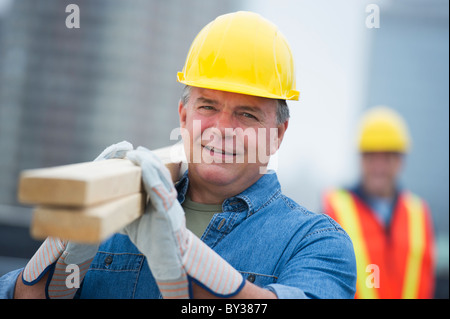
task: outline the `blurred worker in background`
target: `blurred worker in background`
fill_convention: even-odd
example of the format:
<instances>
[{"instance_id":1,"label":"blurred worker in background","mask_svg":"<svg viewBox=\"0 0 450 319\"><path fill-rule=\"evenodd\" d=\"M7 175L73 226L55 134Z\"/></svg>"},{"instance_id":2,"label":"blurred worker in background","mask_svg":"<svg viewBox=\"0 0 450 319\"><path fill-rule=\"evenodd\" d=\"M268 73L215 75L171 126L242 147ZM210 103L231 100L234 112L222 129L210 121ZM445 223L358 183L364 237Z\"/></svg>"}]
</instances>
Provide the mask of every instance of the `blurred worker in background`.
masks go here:
<instances>
[{"instance_id":1,"label":"blurred worker in background","mask_svg":"<svg viewBox=\"0 0 450 319\"><path fill-rule=\"evenodd\" d=\"M351 239L330 216L312 213L283 195L275 172L266 173L266 157L276 153L288 127L289 114L286 100L298 100L299 94L295 87L295 72L291 50L285 38L275 25L254 13L239 12L221 16L202 29L192 44L183 71L178 73L178 81L186 85L178 106L178 112L189 169L174 187L169 173L153 152L143 148L134 149L129 143L121 143L106 150L98 158L126 157L142 168L143 184L150 199L145 214L97 247L48 238L23 270L14 271L0 278L0 296L21 298L43 296L55 298L214 298L354 298L356 282L356 263ZM66 269L69 264L79 265L84 279L81 287L68 287Z\"/></svg>"},{"instance_id":2,"label":"blurred worker in background","mask_svg":"<svg viewBox=\"0 0 450 319\"><path fill-rule=\"evenodd\" d=\"M400 186L399 177L405 158L410 146L410 139L406 125L401 117L394 111L384 106L378 106L368 111L362 119L359 138L359 150L361 158L361 174L359 184L352 189L341 189L327 192L324 197L324 211L335 219L345 229L352 239L354 245L357 262L357 290L355 298L432 298L434 290L434 237L431 217L426 202Z\"/></svg>"}]
</instances>

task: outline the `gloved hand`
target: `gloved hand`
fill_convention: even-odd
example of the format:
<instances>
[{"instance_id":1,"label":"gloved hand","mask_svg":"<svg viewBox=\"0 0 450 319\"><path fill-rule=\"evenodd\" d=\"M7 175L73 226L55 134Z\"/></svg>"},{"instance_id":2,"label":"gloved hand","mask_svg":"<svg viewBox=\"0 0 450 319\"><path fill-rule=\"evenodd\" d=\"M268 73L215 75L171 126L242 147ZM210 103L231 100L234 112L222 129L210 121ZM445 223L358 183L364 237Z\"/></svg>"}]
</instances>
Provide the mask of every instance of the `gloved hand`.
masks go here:
<instances>
[{"instance_id":1,"label":"gloved hand","mask_svg":"<svg viewBox=\"0 0 450 319\"><path fill-rule=\"evenodd\" d=\"M77 284L81 283L88 269L93 258L98 250L98 245L90 245L67 242L57 238L48 237L43 243L28 263L25 268L22 274L22 280L25 285L33 285L39 281L46 274L48 270L52 270L47 280L46 291L46 297L52 299L68 299L73 297L79 287ZM68 268L68 265L77 265L73 268Z\"/></svg>"},{"instance_id":2,"label":"gloved hand","mask_svg":"<svg viewBox=\"0 0 450 319\"><path fill-rule=\"evenodd\" d=\"M46 296L51 299L62 298L66 299L73 298L78 288L77 283L81 283L92 261L98 250L99 244L89 245L66 241L56 238L48 237L27 264L22 274L22 280L25 285L33 285L39 281L51 268L52 271L47 279L46 292ZM98 161L113 158L124 158L127 152L132 150L133 146L129 143L124 141L117 144L112 145L105 149L94 161ZM77 269L79 276L76 281L73 276L77 276ZM77 265L73 268L68 268L69 265Z\"/></svg>"},{"instance_id":3,"label":"gloved hand","mask_svg":"<svg viewBox=\"0 0 450 319\"><path fill-rule=\"evenodd\" d=\"M104 150L94 161L97 161L109 159L124 159L126 156L127 152L133 150L133 145L127 141L123 141L116 144L111 145Z\"/></svg>"},{"instance_id":4,"label":"gloved hand","mask_svg":"<svg viewBox=\"0 0 450 319\"><path fill-rule=\"evenodd\" d=\"M146 256L153 275L164 298L190 298L189 280L196 282L213 294L223 297L235 295L242 289L244 282L242 275L230 265L221 257L187 229L185 225L185 218L183 209L177 200L177 193L171 181L170 173L158 158L151 151L139 146L138 149L127 153L127 158L142 168L142 176L145 189L149 198L146 211L141 217L124 228L123 233L127 234L140 251Z\"/></svg>"}]
</instances>

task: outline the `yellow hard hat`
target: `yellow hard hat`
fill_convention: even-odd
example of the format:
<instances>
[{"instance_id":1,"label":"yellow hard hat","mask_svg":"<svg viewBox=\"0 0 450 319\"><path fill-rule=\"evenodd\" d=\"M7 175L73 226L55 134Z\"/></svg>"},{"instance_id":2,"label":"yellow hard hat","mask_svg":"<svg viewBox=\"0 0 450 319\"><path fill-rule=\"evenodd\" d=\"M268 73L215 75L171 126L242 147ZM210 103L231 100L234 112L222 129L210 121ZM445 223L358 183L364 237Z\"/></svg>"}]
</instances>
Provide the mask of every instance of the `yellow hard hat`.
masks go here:
<instances>
[{"instance_id":1,"label":"yellow hard hat","mask_svg":"<svg viewBox=\"0 0 450 319\"><path fill-rule=\"evenodd\" d=\"M203 28L194 40L190 48L183 70L177 74L178 81L185 85L277 99L298 100L300 94L295 88L295 75L294 64L291 50L287 41L275 25L255 13L242 11L219 16Z\"/></svg>"},{"instance_id":2,"label":"yellow hard hat","mask_svg":"<svg viewBox=\"0 0 450 319\"><path fill-rule=\"evenodd\" d=\"M408 151L410 146L410 140L407 127L401 116L393 110L384 106L377 106L368 111L363 117L361 123L361 129L359 137L359 150L362 152L387 152L387 151L404 153Z\"/></svg>"}]
</instances>

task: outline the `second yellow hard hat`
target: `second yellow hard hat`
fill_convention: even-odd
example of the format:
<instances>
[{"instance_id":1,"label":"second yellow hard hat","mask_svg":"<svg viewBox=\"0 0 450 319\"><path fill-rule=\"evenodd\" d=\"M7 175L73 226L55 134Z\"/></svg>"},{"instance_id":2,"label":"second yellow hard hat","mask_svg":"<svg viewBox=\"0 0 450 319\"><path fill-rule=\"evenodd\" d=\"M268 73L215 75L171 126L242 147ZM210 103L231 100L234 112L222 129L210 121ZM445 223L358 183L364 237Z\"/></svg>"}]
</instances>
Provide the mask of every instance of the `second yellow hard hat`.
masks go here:
<instances>
[{"instance_id":1,"label":"second yellow hard hat","mask_svg":"<svg viewBox=\"0 0 450 319\"><path fill-rule=\"evenodd\" d=\"M401 116L393 110L385 106L378 106L371 109L364 115L360 124L359 147L360 152L393 152L406 153L410 147L410 139L407 127Z\"/></svg>"},{"instance_id":2,"label":"second yellow hard hat","mask_svg":"<svg viewBox=\"0 0 450 319\"><path fill-rule=\"evenodd\" d=\"M203 28L194 40L189 51L183 70L177 74L178 81L184 84L197 87L226 91L276 99L298 100L300 94L296 89L294 63L291 50L287 41L275 25L255 13L242 11L219 16Z\"/></svg>"}]
</instances>

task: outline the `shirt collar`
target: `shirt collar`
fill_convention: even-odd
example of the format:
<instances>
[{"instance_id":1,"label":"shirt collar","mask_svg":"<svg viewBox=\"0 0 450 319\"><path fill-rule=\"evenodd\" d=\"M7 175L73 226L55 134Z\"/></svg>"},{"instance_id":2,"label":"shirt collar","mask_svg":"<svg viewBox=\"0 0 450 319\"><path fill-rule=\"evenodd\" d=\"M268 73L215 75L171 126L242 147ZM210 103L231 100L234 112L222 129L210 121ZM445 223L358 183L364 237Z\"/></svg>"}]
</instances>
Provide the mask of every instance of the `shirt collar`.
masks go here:
<instances>
[{"instance_id":1,"label":"shirt collar","mask_svg":"<svg viewBox=\"0 0 450 319\"><path fill-rule=\"evenodd\" d=\"M281 193L281 188L276 174L273 170L268 173L263 175L252 185L242 192L225 200L222 205L223 211L236 211L247 212L247 216L254 214L275 198ZM178 202L183 203L185 199L189 184L188 171L186 171L179 181L176 183L176 187L178 194Z\"/></svg>"}]
</instances>

